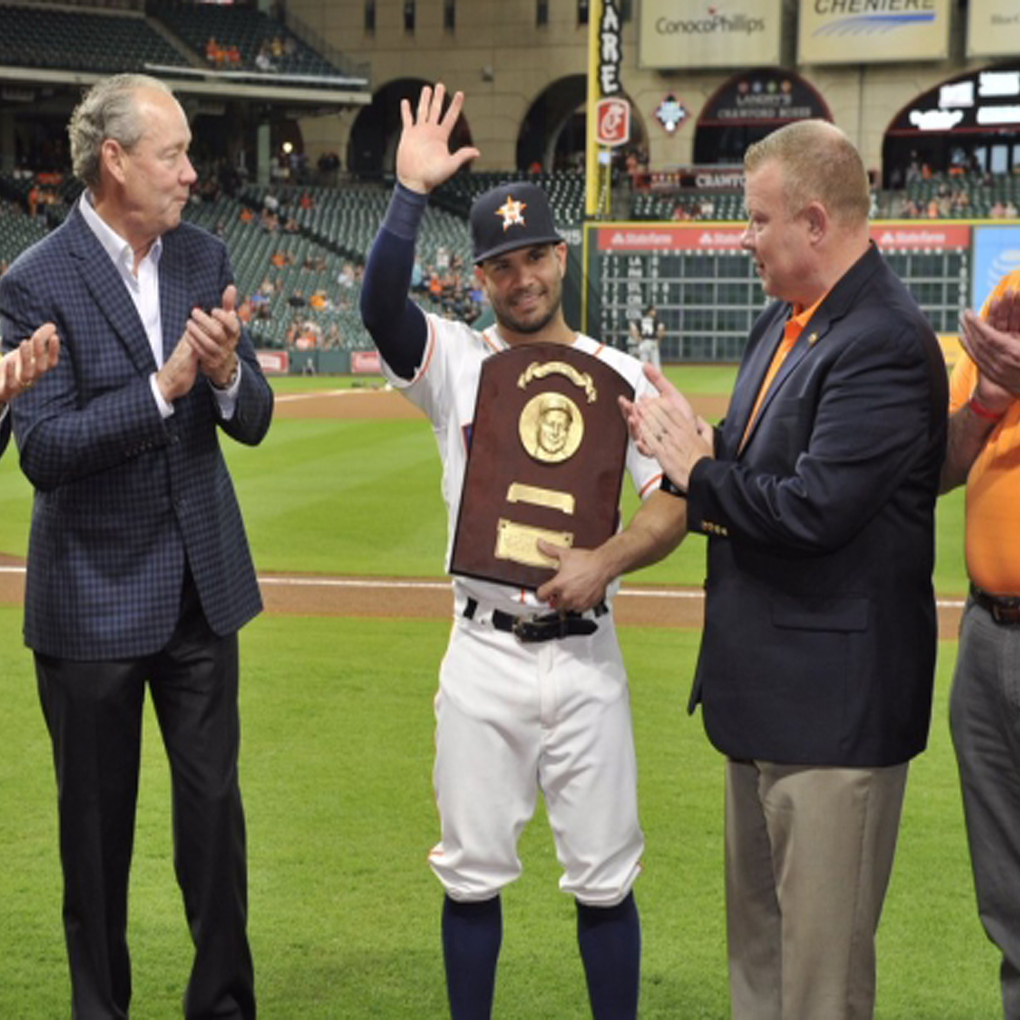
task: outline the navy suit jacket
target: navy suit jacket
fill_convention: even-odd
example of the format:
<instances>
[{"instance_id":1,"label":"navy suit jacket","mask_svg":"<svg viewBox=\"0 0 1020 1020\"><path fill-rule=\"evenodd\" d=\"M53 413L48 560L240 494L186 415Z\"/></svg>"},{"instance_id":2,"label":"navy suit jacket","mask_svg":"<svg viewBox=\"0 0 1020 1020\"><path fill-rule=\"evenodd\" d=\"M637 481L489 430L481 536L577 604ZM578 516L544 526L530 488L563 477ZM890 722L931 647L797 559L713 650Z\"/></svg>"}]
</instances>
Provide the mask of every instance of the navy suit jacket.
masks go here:
<instances>
[{"instance_id":1,"label":"navy suit jacket","mask_svg":"<svg viewBox=\"0 0 1020 1020\"><path fill-rule=\"evenodd\" d=\"M21 255L0 282L3 340L8 348L46 321L55 322L62 342L59 364L11 406L23 471L35 487L25 603L25 642L39 653L84 661L132 658L152 653L165 646L177 622L186 560L190 566L208 623L219 636L233 632L261 610L261 599L236 497L219 445L219 429L247 445L259 443L271 421L273 397L245 332L237 350L243 364L235 414L223 421L208 379L200 374L190 393L174 402L174 414L163 420L148 381L157 367L141 319L111 260L76 208L61 227ZM176 347L193 306L218 306L233 275L225 245L206 232L186 223L164 235L159 270L161 317L165 357Z\"/></svg>"},{"instance_id":2,"label":"navy suit jacket","mask_svg":"<svg viewBox=\"0 0 1020 1020\"><path fill-rule=\"evenodd\" d=\"M774 302L756 322L736 381L728 415L716 435L716 459L703 459L693 469L689 489L689 526L709 536L705 623L691 706L701 701L706 729L714 745L732 758L793 764L876 767L904 762L924 748L929 725L937 625L931 577L934 561L934 508L946 439L947 373L937 339L906 289L873 246L828 293L781 367L746 443L741 445L753 404L791 308Z\"/></svg>"}]
</instances>

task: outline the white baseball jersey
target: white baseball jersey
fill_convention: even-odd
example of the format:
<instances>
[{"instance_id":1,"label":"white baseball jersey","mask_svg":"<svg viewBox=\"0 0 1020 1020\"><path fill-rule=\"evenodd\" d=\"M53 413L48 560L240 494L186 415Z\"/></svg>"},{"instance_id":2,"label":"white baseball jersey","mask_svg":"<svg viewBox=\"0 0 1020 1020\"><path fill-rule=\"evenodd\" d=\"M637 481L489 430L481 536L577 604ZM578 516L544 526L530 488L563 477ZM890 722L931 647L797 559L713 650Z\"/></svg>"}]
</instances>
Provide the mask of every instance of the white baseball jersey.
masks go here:
<instances>
[{"instance_id":1,"label":"white baseball jersey","mask_svg":"<svg viewBox=\"0 0 1020 1020\"><path fill-rule=\"evenodd\" d=\"M477 902L495 895L520 874L517 838L533 812L539 789L543 793L563 869L560 887L587 905L612 906L625 898L639 873L644 843L637 812L637 770L627 680L611 611L599 617L594 634L528 645L491 625L493 610L522 615L541 605L532 591L471 578L454 578L455 617L435 704L437 723L434 780L442 833L428 860L451 898ZM495 326L478 333L465 324L427 315L428 336L422 363L413 381L402 380L384 365L387 377L430 417L443 462L443 493L449 512L448 562L458 515L482 364L491 355L507 348ZM654 392L635 359L578 334L575 347L606 362L641 394ZM642 498L655 488L663 476L656 460L644 457L630 441L625 463ZM465 615L469 599L475 600L479 610Z\"/></svg>"},{"instance_id":2,"label":"white baseball jersey","mask_svg":"<svg viewBox=\"0 0 1020 1020\"><path fill-rule=\"evenodd\" d=\"M427 314L428 336L422 362L415 377L409 381L396 375L384 361L383 369L387 379L427 415L432 424L443 465L442 493L448 509L448 538L446 560L448 567L459 511L468 454L468 439L473 419L482 363L490 355L508 349L495 325L480 333L463 323ZM520 613L522 608L543 606L532 591L471 578L455 577L457 596L472 597L482 604ZM636 358L577 333L574 348L603 360L633 386L636 396L655 393ZM656 460L642 455L633 441L628 443L625 465L642 500L658 486L663 474ZM615 580L607 593L607 602L620 586Z\"/></svg>"}]
</instances>

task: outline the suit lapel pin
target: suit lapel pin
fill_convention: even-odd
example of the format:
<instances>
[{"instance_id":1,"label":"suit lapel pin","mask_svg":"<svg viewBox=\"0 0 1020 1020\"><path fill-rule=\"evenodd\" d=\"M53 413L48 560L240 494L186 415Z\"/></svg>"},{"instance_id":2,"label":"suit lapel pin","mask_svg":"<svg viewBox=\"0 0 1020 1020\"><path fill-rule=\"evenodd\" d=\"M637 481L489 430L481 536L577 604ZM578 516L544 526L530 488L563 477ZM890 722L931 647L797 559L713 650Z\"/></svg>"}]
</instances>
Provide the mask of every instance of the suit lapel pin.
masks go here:
<instances>
[{"instance_id":1,"label":"suit lapel pin","mask_svg":"<svg viewBox=\"0 0 1020 1020\"><path fill-rule=\"evenodd\" d=\"M819 335L817 332L813 332L808 336L808 341L809 345L813 346L819 339Z\"/></svg>"}]
</instances>

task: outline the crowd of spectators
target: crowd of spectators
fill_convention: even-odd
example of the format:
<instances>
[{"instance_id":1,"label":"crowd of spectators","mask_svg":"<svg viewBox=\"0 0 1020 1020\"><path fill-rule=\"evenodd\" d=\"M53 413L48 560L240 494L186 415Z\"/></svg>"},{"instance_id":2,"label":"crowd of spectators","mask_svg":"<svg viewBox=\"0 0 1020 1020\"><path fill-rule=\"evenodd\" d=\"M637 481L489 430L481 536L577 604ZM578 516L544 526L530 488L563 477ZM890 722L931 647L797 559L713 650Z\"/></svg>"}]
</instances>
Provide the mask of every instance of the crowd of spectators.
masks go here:
<instances>
[{"instance_id":1,"label":"crowd of spectators","mask_svg":"<svg viewBox=\"0 0 1020 1020\"><path fill-rule=\"evenodd\" d=\"M894 208L890 213L897 218L927 218L931 219L955 217L964 217L970 214L971 199L967 188L953 188L947 183L941 183L934 194L927 200L914 198L909 194L903 195L898 208Z\"/></svg>"},{"instance_id":2,"label":"crowd of spectators","mask_svg":"<svg viewBox=\"0 0 1020 1020\"><path fill-rule=\"evenodd\" d=\"M413 295L423 300L441 315L471 323L475 322L481 314L486 300L484 293L471 271L466 269L462 257L441 246L435 250L434 261L423 264L418 258L413 265L410 288Z\"/></svg>"},{"instance_id":3,"label":"crowd of spectators","mask_svg":"<svg viewBox=\"0 0 1020 1020\"><path fill-rule=\"evenodd\" d=\"M278 34L270 38L263 40L253 59L254 68L266 73L278 70L280 62L293 56L296 50L295 40L289 34L285 37ZM245 66L245 59L239 46L235 42L223 43L211 34L204 45L207 64L217 69L240 69Z\"/></svg>"},{"instance_id":4,"label":"crowd of spectators","mask_svg":"<svg viewBox=\"0 0 1020 1020\"><path fill-rule=\"evenodd\" d=\"M356 310L363 265L347 257L338 265L321 245L294 244L287 235L300 235L299 213L315 209L316 197L310 185L280 190L279 185L265 192L260 203L242 202L231 215L267 234L281 236L270 249L260 285L243 297L238 310L245 323L273 325L264 333L298 350L338 348L358 339L344 336L344 323ZM907 170L914 192L892 194L874 214L894 218L927 219L979 216L1015 221L1020 214L1001 179L966 170L956 174L934 174L922 163L911 163ZM486 299L463 256L440 246L415 263L411 283L412 293L428 310L473 324L487 312ZM62 220L74 196L68 191L66 174L56 171L38 172L22 167L10 174L15 189L8 189L3 216L24 215L51 227ZM242 195L246 176L236 162L223 157L199 161L199 178L190 200L195 203L214 203L224 196L236 199ZM691 192L675 198L671 217L676 221L725 219L728 211L711 192ZM626 154L627 173L647 173L647 156L635 148ZM329 152L319 159L320 174L338 174L340 160ZM296 289L292 268L313 273L314 289ZM973 197L994 185L1000 198L989 206L990 199ZM230 217L225 216L216 223L215 232L227 237ZM11 260L14 253L3 250L0 254Z\"/></svg>"},{"instance_id":5,"label":"crowd of spectators","mask_svg":"<svg viewBox=\"0 0 1020 1020\"><path fill-rule=\"evenodd\" d=\"M715 201L711 195L707 194L702 196L679 202L675 206L672 216L673 221L713 220L717 217Z\"/></svg>"}]
</instances>

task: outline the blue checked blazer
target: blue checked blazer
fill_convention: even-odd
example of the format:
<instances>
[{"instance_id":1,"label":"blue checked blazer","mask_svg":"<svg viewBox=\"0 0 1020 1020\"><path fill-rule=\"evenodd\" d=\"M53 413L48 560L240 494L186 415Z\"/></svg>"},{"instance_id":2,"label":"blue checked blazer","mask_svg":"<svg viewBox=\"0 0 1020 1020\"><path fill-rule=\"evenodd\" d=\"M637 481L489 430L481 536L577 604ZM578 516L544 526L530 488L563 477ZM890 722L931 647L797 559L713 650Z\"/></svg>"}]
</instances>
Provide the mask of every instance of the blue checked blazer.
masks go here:
<instances>
[{"instance_id":1,"label":"blue checked blazer","mask_svg":"<svg viewBox=\"0 0 1020 1020\"><path fill-rule=\"evenodd\" d=\"M237 350L243 365L235 414L222 421L210 383L201 373L190 393L174 402L174 415L162 419L148 380L157 367L139 315L111 260L76 208L61 227L21 255L0 282L0 314L4 345L9 348L44 322L55 322L62 342L59 364L12 405L13 427L24 472L35 487L25 602L25 640L37 652L67 659L100 660L140 657L165 647L177 622L186 559L190 566L209 626L220 636L235 631L261 610L261 600L238 503L219 445L219 429L246 445L258 444L269 428L274 400L246 331ZM222 241L187 223L164 235L159 270L161 315L165 357L176 347L193 306L219 306L233 273Z\"/></svg>"}]
</instances>

